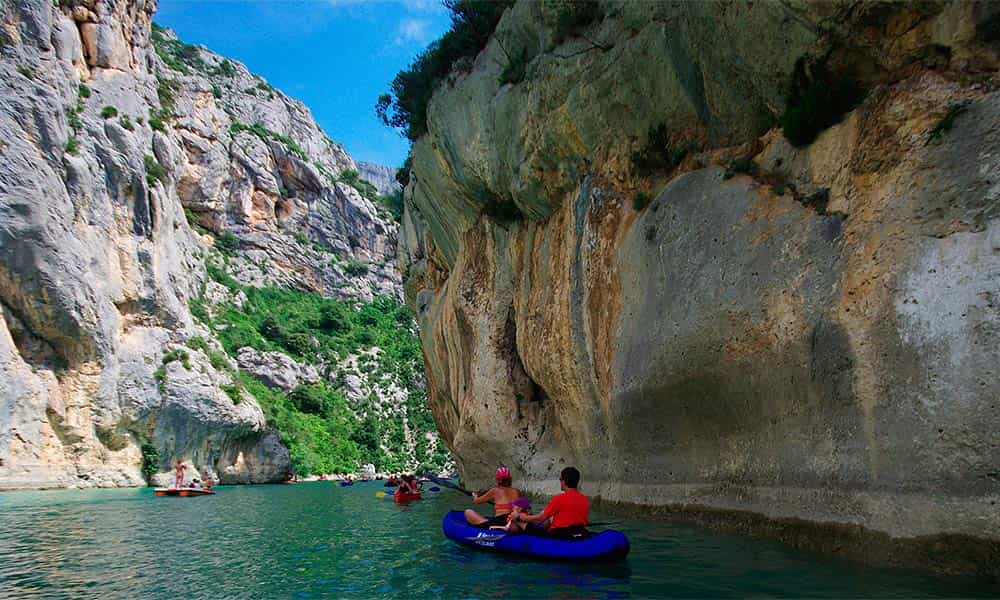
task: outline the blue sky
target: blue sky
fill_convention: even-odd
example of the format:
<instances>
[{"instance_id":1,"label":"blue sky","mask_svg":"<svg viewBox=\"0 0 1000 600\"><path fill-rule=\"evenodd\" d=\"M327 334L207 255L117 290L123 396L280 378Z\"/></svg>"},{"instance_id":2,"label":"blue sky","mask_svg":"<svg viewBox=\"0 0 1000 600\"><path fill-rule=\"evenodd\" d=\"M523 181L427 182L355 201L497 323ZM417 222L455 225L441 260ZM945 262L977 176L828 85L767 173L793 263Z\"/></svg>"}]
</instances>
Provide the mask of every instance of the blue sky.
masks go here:
<instances>
[{"instance_id":1,"label":"blue sky","mask_svg":"<svg viewBox=\"0 0 1000 600\"><path fill-rule=\"evenodd\" d=\"M184 42L203 45L220 54L237 60L287 94L305 103L331 139L342 143L353 158L398 167L405 158L409 143L405 138L381 124L374 115L374 103L400 69L405 68L425 46L445 32L450 24L447 11L438 0L298 0L161 0L153 21L175 30Z\"/></svg>"}]
</instances>

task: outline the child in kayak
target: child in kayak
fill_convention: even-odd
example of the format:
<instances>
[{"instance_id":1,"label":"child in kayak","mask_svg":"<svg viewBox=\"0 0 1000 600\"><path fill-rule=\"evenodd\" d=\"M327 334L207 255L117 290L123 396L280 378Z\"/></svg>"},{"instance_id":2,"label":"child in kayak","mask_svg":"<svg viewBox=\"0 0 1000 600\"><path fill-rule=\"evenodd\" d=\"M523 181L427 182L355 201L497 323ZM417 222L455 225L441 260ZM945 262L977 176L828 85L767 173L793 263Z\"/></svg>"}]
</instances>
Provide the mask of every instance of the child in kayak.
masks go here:
<instances>
[{"instance_id":1,"label":"child in kayak","mask_svg":"<svg viewBox=\"0 0 1000 600\"><path fill-rule=\"evenodd\" d=\"M405 494L420 494L420 489L419 484L413 475L403 474L399 484L399 492Z\"/></svg>"},{"instance_id":2,"label":"child in kayak","mask_svg":"<svg viewBox=\"0 0 1000 600\"><path fill-rule=\"evenodd\" d=\"M512 503L521 497L521 492L516 488L512 487L512 479L510 471L506 466L499 466L495 473L497 485L482 495L472 494L474 504L481 504L492 501L494 502L494 518L488 518L471 509L465 510L465 516L468 523L485 529L496 526L502 527L508 524L508 515L512 514L513 507Z\"/></svg>"},{"instance_id":3,"label":"child in kayak","mask_svg":"<svg viewBox=\"0 0 1000 600\"><path fill-rule=\"evenodd\" d=\"M508 530L512 533L526 529L526 524L542 524L551 519L548 529L528 531L532 533L541 533L546 536L563 539L570 539L585 535L589 514L589 500L576 489L580 480L580 473L575 467L567 467L561 471L560 480L561 493L555 496L546 508L538 515L527 515L515 507Z\"/></svg>"}]
</instances>

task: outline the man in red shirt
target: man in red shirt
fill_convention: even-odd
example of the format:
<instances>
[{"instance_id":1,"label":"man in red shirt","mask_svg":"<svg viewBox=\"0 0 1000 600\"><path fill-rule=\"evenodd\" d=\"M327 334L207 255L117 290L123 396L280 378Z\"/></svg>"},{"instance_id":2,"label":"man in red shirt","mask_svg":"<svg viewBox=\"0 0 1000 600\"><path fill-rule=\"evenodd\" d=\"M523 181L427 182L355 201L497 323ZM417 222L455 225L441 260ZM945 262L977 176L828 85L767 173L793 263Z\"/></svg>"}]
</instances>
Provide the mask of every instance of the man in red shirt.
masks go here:
<instances>
[{"instance_id":1,"label":"man in red shirt","mask_svg":"<svg viewBox=\"0 0 1000 600\"><path fill-rule=\"evenodd\" d=\"M544 534L549 537L566 538L573 538L584 534L588 523L589 507L588 498L576 490L580 480L580 473L575 467L567 467L562 470L560 476L560 485L562 492L554 497L547 507L540 513L536 515L528 515L516 510L513 520L518 523L543 523L551 518L551 522ZM513 526L510 531L515 531Z\"/></svg>"}]
</instances>

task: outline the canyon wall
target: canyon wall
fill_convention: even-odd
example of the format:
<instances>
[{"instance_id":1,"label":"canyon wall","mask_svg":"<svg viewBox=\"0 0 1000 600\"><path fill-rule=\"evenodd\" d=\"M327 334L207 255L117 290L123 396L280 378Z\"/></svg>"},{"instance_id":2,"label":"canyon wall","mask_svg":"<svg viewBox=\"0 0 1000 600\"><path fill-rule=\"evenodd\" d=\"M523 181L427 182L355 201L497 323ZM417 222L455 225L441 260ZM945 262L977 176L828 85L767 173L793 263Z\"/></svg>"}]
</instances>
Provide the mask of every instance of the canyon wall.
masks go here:
<instances>
[{"instance_id":1,"label":"canyon wall","mask_svg":"<svg viewBox=\"0 0 1000 600\"><path fill-rule=\"evenodd\" d=\"M255 369L266 377L281 368L251 356L240 364L222 352L207 321L192 318L192 305L238 304L241 298L206 276L206 258L214 257L243 286L275 285L340 298L368 300L377 295L401 296L400 278L394 266L396 225L337 175L358 168L350 156L322 132L306 107L278 91L240 64L177 40L173 33L151 25L154 0L18 0L1 4L2 34L0 53L0 410L0 488L141 485L142 445L156 449L152 480L165 483L174 460L186 460L191 476L212 477L224 482L282 481L290 475L289 454L253 396L235 381L238 368ZM360 381L358 394L372 392Z\"/></svg>"},{"instance_id":2,"label":"canyon wall","mask_svg":"<svg viewBox=\"0 0 1000 600\"><path fill-rule=\"evenodd\" d=\"M893 540L959 540L957 553L925 559L934 569L997 572L1000 555L1000 412L1000 125L1000 94L997 75L1000 9L990 3L762 2L747 3L599 2L600 15L568 32L559 22L560 2L517 2L503 17L489 43L472 64L458 66L429 103L428 133L416 142L399 245L406 297L418 314L434 414L469 486L486 486L497 463L511 466L516 484L538 495L556 493L560 468L573 464L583 472L583 491L602 501L727 519L737 515L772 523L815 523ZM810 81L850 82L862 91L852 108L809 143L793 146L778 122ZM650 170L643 151L656 142L663 159ZM860 554L872 544L849 538ZM520 56L522 75L510 76Z\"/></svg>"}]
</instances>

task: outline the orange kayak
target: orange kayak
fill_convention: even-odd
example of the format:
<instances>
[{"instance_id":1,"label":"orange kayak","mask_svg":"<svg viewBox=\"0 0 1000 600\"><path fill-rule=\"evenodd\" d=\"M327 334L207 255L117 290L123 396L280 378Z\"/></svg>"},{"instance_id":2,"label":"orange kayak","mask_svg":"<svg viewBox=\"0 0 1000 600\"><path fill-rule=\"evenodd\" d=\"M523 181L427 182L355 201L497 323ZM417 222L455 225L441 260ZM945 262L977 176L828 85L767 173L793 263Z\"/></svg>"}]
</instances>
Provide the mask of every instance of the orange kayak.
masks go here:
<instances>
[{"instance_id":1,"label":"orange kayak","mask_svg":"<svg viewBox=\"0 0 1000 600\"><path fill-rule=\"evenodd\" d=\"M155 488L155 496L172 496L187 497L209 495L214 495L215 492L203 489L183 488Z\"/></svg>"},{"instance_id":2,"label":"orange kayak","mask_svg":"<svg viewBox=\"0 0 1000 600\"><path fill-rule=\"evenodd\" d=\"M394 502L399 503L403 503L421 499L421 493L403 493L398 489L393 495Z\"/></svg>"}]
</instances>

